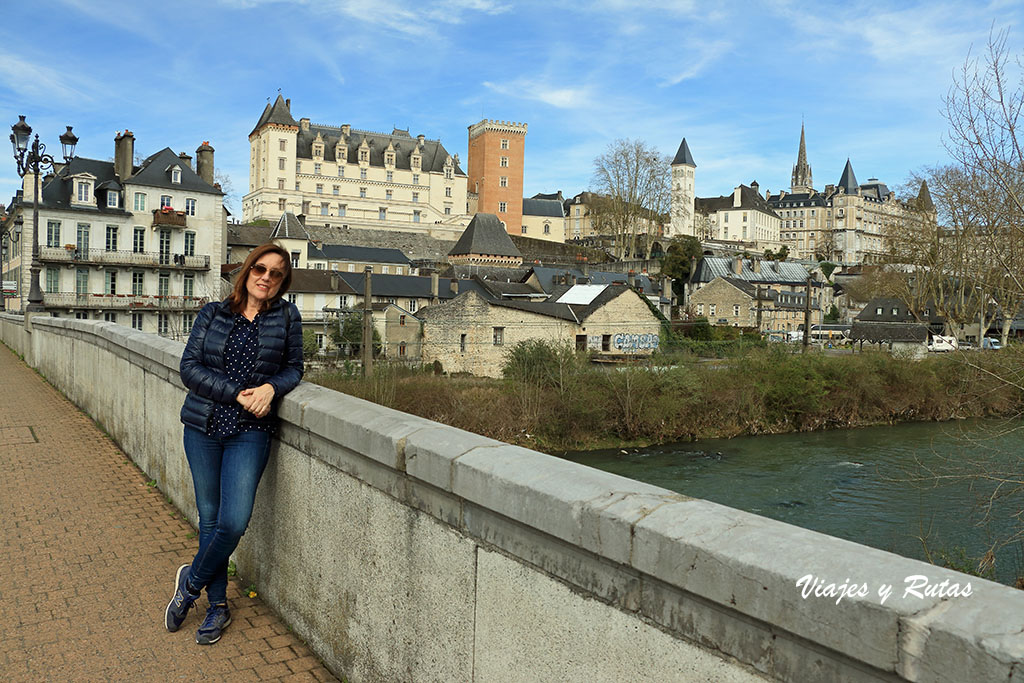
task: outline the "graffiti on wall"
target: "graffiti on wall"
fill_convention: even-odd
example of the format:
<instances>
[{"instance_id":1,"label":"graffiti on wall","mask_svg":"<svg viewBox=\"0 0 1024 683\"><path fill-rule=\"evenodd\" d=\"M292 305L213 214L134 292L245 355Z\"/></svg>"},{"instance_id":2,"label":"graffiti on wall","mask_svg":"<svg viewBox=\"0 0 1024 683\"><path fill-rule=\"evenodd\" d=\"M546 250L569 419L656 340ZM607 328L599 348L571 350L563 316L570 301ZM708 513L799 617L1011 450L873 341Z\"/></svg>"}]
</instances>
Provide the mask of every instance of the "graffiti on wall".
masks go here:
<instances>
[{"instance_id":1,"label":"graffiti on wall","mask_svg":"<svg viewBox=\"0 0 1024 683\"><path fill-rule=\"evenodd\" d=\"M612 336L612 344L615 349L625 353L635 353L643 351L649 351L657 349L659 346L660 339L658 334L617 334Z\"/></svg>"}]
</instances>

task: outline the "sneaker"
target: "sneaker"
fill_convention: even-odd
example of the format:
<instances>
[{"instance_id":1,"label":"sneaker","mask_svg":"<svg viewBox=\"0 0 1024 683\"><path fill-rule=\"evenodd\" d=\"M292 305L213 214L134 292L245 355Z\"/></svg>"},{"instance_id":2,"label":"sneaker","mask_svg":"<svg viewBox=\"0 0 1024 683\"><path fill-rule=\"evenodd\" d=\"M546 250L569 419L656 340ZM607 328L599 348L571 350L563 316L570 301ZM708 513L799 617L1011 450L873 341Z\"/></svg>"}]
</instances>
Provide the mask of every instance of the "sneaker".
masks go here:
<instances>
[{"instance_id":1,"label":"sneaker","mask_svg":"<svg viewBox=\"0 0 1024 683\"><path fill-rule=\"evenodd\" d=\"M196 633L196 644L205 645L216 643L221 637L223 631L231 622L230 612L226 604L221 604L217 605L211 605L207 611L205 620Z\"/></svg>"},{"instance_id":2,"label":"sneaker","mask_svg":"<svg viewBox=\"0 0 1024 683\"><path fill-rule=\"evenodd\" d=\"M190 572L190 564L185 564L178 569L175 582L175 591L165 611L165 624L168 631L173 632L177 631L186 617L189 610L199 595L191 593L187 587L187 582Z\"/></svg>"}]
</instances>

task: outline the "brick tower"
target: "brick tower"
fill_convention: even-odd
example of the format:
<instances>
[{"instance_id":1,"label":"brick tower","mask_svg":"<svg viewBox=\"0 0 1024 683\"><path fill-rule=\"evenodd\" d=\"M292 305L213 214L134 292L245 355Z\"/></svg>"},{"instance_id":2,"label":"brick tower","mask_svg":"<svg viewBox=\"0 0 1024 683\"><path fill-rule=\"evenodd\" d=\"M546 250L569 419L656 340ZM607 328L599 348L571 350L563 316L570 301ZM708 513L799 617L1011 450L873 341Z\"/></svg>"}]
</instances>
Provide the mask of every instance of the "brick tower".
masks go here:
<instances>
[{"instance_id":1,"label":"brick tower","mask_svg":"<svg viewBox=\"0 0 1024 683\"><path fill-rule=\"evenodd\" d=\"M478 213L496 214L509 234L520 234L522 220L524 152L527 124L485 119L469 127L468 158L468 192L477 194L476 209Z\"/></svg>"}]
</instances>

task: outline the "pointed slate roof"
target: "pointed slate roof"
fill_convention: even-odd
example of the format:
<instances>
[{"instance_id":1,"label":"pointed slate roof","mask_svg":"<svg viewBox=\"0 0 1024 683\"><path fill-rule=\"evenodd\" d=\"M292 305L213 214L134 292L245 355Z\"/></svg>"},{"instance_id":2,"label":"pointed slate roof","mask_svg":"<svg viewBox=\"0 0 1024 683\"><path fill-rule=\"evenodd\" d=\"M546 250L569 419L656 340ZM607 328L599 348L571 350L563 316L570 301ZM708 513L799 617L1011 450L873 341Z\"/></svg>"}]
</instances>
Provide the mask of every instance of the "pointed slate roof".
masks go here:
<instances>
[{"instance_id":1,"label":"pointed slate roof","mask_svg":"<svg viewBox=\"0 0 1024 683\"><path fill-rule=\"evenodd\" d=\"M273 104L268 104L252 132L254 133L267 123L273 123L290 126L298 128L298 124L292 116L288 104L280 93Z\"/></svg>"},{"instance_id":2,"label":"pointed slate roof","mask_svg":"<svg viewBox=\"0 0 1024 683\"><path fill-rule=\"evenodd\" d=\"M688 165L696 167L696 164L684 137L671 164L672 165Z\"/></svg>"},{"instance_id":3,"label":"pointed slate roof","mask_svg":"<svg viewBox=\"0 0 1024 683\"><path fill-rule=\"evenodd\" d=\"M284 212L270 235L270 239L302 239L309 240L311 239L305 227L293 213L289 212Z\"/></svg>"},{"instance_id":4,"label":"pointed slate roof","mask_svg":"<svg viewBox=\"0 0 1024 683\"><path fill-rule=\"evenodd\" d=\"M926 181L922 179L920 190L916 201L918 209L922 211L934 211L935 207L927 185Z\"/></svg>"},{"instance_id":5,"label":"pointed slate roof","mask_svg":"<svg viewBox=\"0 0 1024 683\"><path fill-rule=\"evenodd\" d=\"M859 187L850 161L848 157L843 173L837 186L843 189L846 194L855 195Z\"/></svg>"},{"instance_id":6,"label":"pointed slate roof","mask_svg":"<svg viewBox=\"0 0 1024 683\"><path fill-rule=\"evenodd\" d=\"M811 168L807 161L804 124L802 123L797 163L794 166L792 174L791 189L795 193L799 187L809 189L813 187L812 173Z\"/></svg>"},{"instance_id":7,"label":"pointed slate roof","mask_svg":"<svg viewBox=\"0 0 1024 683\"><path fill-rule=\"evenodd\" d=\"M522 258L522 254L516 247L496 215L485 213L478 213L473 218L453 248L449 251L448 256L481 255L517 257Z\"/></svg>"}]
</instances>

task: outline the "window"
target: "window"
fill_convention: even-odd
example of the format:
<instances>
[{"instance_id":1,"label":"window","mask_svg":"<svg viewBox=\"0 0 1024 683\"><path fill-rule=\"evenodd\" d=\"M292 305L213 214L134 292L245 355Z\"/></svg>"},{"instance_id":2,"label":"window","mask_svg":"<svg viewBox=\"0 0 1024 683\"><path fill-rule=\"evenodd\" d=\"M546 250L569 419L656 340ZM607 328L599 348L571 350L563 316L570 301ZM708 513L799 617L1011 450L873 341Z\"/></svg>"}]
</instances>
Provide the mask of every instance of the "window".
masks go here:
<instances>
[{"instance_id":1,"label":"window","mask_svg":"<svg viewBox=\"0 0 1024 683\"><path fill-rule=\"evenodd\" d=\"M283 178L279 178L277 182L277 186L279 190L284 190L285 188L285 179Z\"/></svg>"},{"instance_id":2,"label":"window","mask_svg":"<svg viewBox=\"0 0 1024 683\"><path fill-rule=\"evenodd\" d=\"M363 180L367 179L367 169L361 167L360 172L360 179L364 179Z\"/></svg>"},{"instance_id":3,"label":"window","mask_svg":"<svg viewBox=\"0 0 1024 683\"><path fill-rule=\"evenodd\" d=\"M465 352L467 347L467 335L464 333L460 335L460 352Z\"/></svg>"},{"instance_id":4,"label":"window","mask_svg":"<svg viewBox=\"0 0 1024 683\"><path fill-rule=\"evenodd\" d=\"M181 180L181 171L179 167L175 167L171 169L171 182L175 184L180 184Z\"/></svg>"},{"instance_id":5,"label":"window","mask_svg":"<svg viewBox=\"0 0 1024 683\"><path fill-rule=\"evenodd\" d=\"M321 175L322 165L321 163L314 163L314 174L317 175Z\"/></svg>"},{"instance_id":6,"label":"window","mask_svg":"<svg viewBox=\"0 0 1024 683\"><path fill-rule=\"evenodd\" d=\"M279 198L278 201L278 210L282 212L286 210L286 200L283 198Z\"/></svg>"},{"instance_id":7,"label":"window","mask_svg":"<svg viewBox=\"0 0 1024 683\"><path fill-rule=\"evenodd\" d=\"M895 307L891 309L891 312L893 316L898 316L899 314L899 309Z\"/></svg>"},{"instance_id":8,"label":"window","mask_svg":"<svg viewBox=\"0 0 1024 683\"><path fill-rule=\"evenodd\" d=\"M418 203L419 199L419 193L417 192L413 192L412 195L412 202L414 203Z\"/></svg>"},{"instance_id":9,"label":"window","mask_svg":"<svg viewBox=\"0 0 1024 683\"><path fill-rule=\"evenodd\" d=\"M170 263L171 233L170 229L165 228L160 230L159 239L159 262L162 266Z\"/></svg>"},{"instance_id":10,"label":"window","mask_svg":"<svg viewBox=\"0 0 1024 683\"><path fill-rule=\"evenodd\" d=\"M145 235L145 227L136 226L133 231L133 253L141 253L144 251Z\"/></svg>"},{"instance_id":11,"label":"window","mask_svg":"<svg viewBox=\"0 0 1024 683\"><path fill-rule=\"evenodd\" d=\"M340 193L340 186L338 185L334 185L333 188L333 195L339 195Z\"/></svg>"},{"instance_id":12,"label":"window","mask_svg":"<svg viewBox=\"0 0 1024 683\"><path fill-rule=\"evenodd\" d=\"M413 211L412 217L412 221L415 223L419 223L421 218L421 214L420 211Z\"/></svg>"},{"instance_id":13,"label":"window","mask_svg":"<svg viewBox=\"0 0 1024 683\"><path fill-rule=\"evenodd\" d=\"M117 251L118 245L118 226L114 225L106 225L106 232L105 251L111 252L112 251Z\"/></svg>"},{"instance_id":14,"label":"window","mask_svg":"<svg viewBox=\"0 0 1024 683\"><path fill-rule=\"evenodd\" d=\"M188 273L184 275L183 282L183 295L187 297L194 297L194 291L195 277L193 273Z\"/></svg>"},{"instance_id":15,"label":"window","mask_svg":"<svg viewBox=\"0 0 1024 683\"><path fill-rule=\"evenodd\" d=\"M320 216L329 216L329 205L326 201L320 204Z\"/></svg>"},{"instance_id":16,"label":"window","mask_svg":"<svg viewBox=\"0 0 1024 683\"><path fill-rule=\"evenodd\" d=\"M508 177L506 176L500 176L499 181L499 186L502 187L508 187Z\"/></svg>"},{"instance_id":17,"label":"window","mask_svg":"<svg viewBox=\"0 0 1024 683\"><path fill-rule=\"evenodd\" d=\"M362 163L368 163L369 159L369 149L361 149L359 152L359 161Z\"/></svg>"},{"instance_id":18,"label":"window","mask_svg":"<svg viewBox=\"0 0 1024 683\"><path fill-rule=\"evenodd\" d=\"M88 278L89 272L87 268L78 268L76 271L76 286L75 290L76 294L80 295L88 293L89 289L88 282Z\"/></svg>"},{"instance_id":19,"label":"window","mask_svg":"<svg viewBox=\"0 0 1024 683\"><path fill-rule=\"evenodd\" d=\"M500 144L500 149L505 150L509 149L509 140L507 139L501 139Z\"/></svg>"},{"instance_id":20,"label":"window","mask_svg":"<svg viewBox=\"0 0 1024 683\"><path fill-rule=\"evenodd\" d=\"M107 208L118 208L119 204L119 196L118 192L111 190L107 190Z\"/></svg>"},{"instance_id":21,"label":"window","mask_svg":"<svg viewBox=\"0 0 1024 683\"><path fill-rule=\"evenodd\" d=\"M503 345L504 341L504 335L505 327L493 327L493 344L497 346Z\"/></svg>"},{"instance_id":22,"label":"window","mask_svg":"<svg viewBox=\"0 0 1024 683\"><path fill-rule=\"evenodd\" d=\"M522 225L521 228L521 234L525 235L526 234L527 234L528 229L526 225Z\"/></svg>"},{"instance_id":23,"label":"window","mask_svg":"<svg viewBox=\"0 0 1024 683\"><path fill-rule=\"evenodd\" d=\"M323 185L321 184L317 184L316 187L316 191L315 189L316 194L322 194L323 192Z\"/></svg>"},{"instance_id":24,"label":"window","mask_svg":"<svg viewBox=\"0 0 1024 683\"><path fill-rule=\"evenodd\" d=\"M105 273L105 280L104 293L112 295L117 294L116 289L116 271L108 270Z\"/></svg>"},{"instance_id":25,"label":"window","mask_svg":"<svg viewBox=\"0 0 1024 683\"><path fill-rule=\"evenodd\" d=\"M602 336L602 342L601 340L602 347L602 351L607 352L611 350L611 335L607 334Z\"/></svg>"},{"instance_id":26,"label":"window","mask_svg":"<svg viewBox=\"0 0 1024 683\"><path fill-rule=\"evenodd\" d=\"M91 183L84 181L79 181L77 184L77 200L80 202L88 202L90 199L90 189Z\"/></svg>"},{"instance_id":27,"label":"window","mask_svg":"<svg viewBox=\"0 0 1024 683\"><path fill-rule=\"evenodd\" d=\"M447 167L444 171L444 175L445 179L452 179L453 177L453 171L451 167Z\"/></svg>"},{"instance_id":28,"label":"window","mask_svg":"<svg viewBox=\"0 0 1024 683\"><path fill-rule=\"evenodd\" d=\"M131 326L133 329L141 331L143 328L142 320L144 315L140 313L131 313Z\"/></svg>"},{"instance_id":29,"label":"window","mask_svg":"<svg viewBox=\"0 0 1024 683\"><path fill-rule=\"evenodd\" d=\"M393 191L389 189L385 191L385 196L386 200L392 200L393 198Z\"/></svg>"},{"instance_id":30,"label":"window","mask_svg":"<svg viewBox=\"0 0 1024 683\"><path fill-rule=\"evenodd\" d=\"M420 178L419 174L413 174L412 177L412 184L417 185L419 184L419 180Z\"/></svg>"},{"instance_id":31,"label":"window","mask_svg":"<svg viewBox=\"0 0 1024 683\"><path fill-rule=\"evenodd\" d=\"M186 231L184 234L184 256L195 256L195 247L196 233L191 231Z\"/></svg>"},{"instance_id":32,"label":"window","mask_svg":"<svg viewBox=\"0 0 1024 683\"><path fill-rule=\"evenodd\" d=\"M452 195L452 188L450 187L446 187L445 190L445 196L447 197L451 197Z\"/></svg>"},{"instance_id":33,"label":"window","mask_svg":"<svg viewBox=\"0 0 1024 683\"><path fill-rule=\"evenodd\" d=\"M339 204L338 207L338 217L342 217L346 216L346 212L347 208L345 204Z\"/></svg>"},{"instance_id":34,"label":"window","mask_svg":"<svg viewBox=\"0 0 1024 683\"><path fill-rule=\"evenodd\" d=\"M46 268L46 293L57 293L59 290L60 270L57 268Z\"/></svg>"},{"instance_id":35,"label":"window","mask_svg":"<svg viewBox=\"0 0 1024 683\"><path fill-rule=\"evenodd\" d=\"M417 300L415 299L409 299L408 304L408 309L411 313L415 313L417 309Z\"/></svg>"},{"instance_id":36,"label":"window","mask_svg":"<svg viewBox=\"0 0 1024 683\"><path fill-rule=\"evenodd\" d=\"M146 194L142 192L134 192L134 199L133 210L139 212L146 210Z\"/></svg>"},{"instance_id":37,"label":"window","mask_svg":"<svg viewBox=\"0 0 1024 683\"><path fill-rule=\"evenodd\" d=\"M387 172L386 170L386 181L389 182L393 182L394 178L394 176L393 171L388 170Z\"/></svg>"},{"instance_id":38,"label":"window","mask_svg":"<svg viewBox=\"0 0 1024 683\"><path fill-rule=\"evenodd\" d=\"M165 297L169 296L169 289L170 275L166 272L160 272L158 279L158 296Z\"/></svg>"},{"instance_id":39,"label":"window","mask_svg":"<svg viewBox=\"0 0 1024 683\"><path fill-rule=\"evenodd\" d=\"M158 315L158 334L165 337L168 333L169 323L169 318L168 314L162 313Z\"/></svg>"},{"instance_id":40,"label":"window","mask_svg":"<svg viewBox=\"0 0 1024 683\"><path fill-rule=\"evenodd\" d=\"M704 303L699 303L701 304L697 304L697 315L700 316L704 315Z\"/></svg>"},{"instance_id":41,"label":"window","mask_svg":"<svg viewBox=\"0 0 1024 683\"><path fill-rule=\"evenodd\" d=\"M546 234L550 234L550 226L549 222L544 224L543 233Z\"/></svg>"},{"instance_id":42,"label":"window","mask_svg":"<svg viewBox=\"0 0 1024 683\"><path fill-rule=\"evenodd\" d=\"M298 268L301 254L299 251L292 251L291 254L292 268Z\"/></svg>"},{"instance_id":43,"label":"window","mask_svg":"<svg viewBox=\"0 0 1024 683\"><path fill-rule=\"evenodd\" d=\"M297 174L301 173L301 163L300 161L296 161L296 172Z\"/></svg>"},{"instance_id":44,"label":"window","mask_svg":"<svg viewBox=\"0 0 1024 683\"><path fill-rule=\"evenodd\" d=\"M184 313L182 317L182 330L184 335L190 334L193 324L194 324L195 314L191 313Z\"/></svg>"},{"instance_id":45,"label":"window","mask_svg":"<svg viewBox=\"0 0 1024 683\"><path fill-rule=\"evenodd\" d=\"M46 246L51 247L57 247L61 246L60 235L60 221L47 221L47 231Z\"/></svg>"},{"instance_id":46,"label":"window","mask_svg":"<svg viewBox=\"0 0 1024 683\"><path fill-rule=\"evenodd\" d=\"M879 316L883 314L883 308L881 307L877 307L876 310L876 315L880 315Z\"/></svg>"},{"instance_id":47,"label":"window","mask_svg":"<svg viewBox=\"0 0 1024 683\"><path fill-rule=\"evenodd\" d=\"M508 157L504 156L500 157L500 167L504 167L502 168L508 167Z\"/></svg>"},{"instance_id":48,"label":"window","mask_svg":"<svg viewBox=\"0 0 1024 683\"><path fill-rule=\"evenodd\" d=\"M345 175L344 171L344 167L342 166L343 160L339 160L338 175L338 177L344 177Z\"/></svg>"},{"instance_id":49,"label":"window","mask_svg":"<svg viewBox=\"0 0 1024 683\"><path fill-rule=\"evenodd\" d=\"M505 202L499 202L498 209L499 213L503 213L507 212L507 203Z\"/></svg>"},{"instance_id":50,"label":"window","mask_svg":"<svg viewBox=\"0 0 1024 683\"><path fill-rule=\"evenodd\" d=\"M399 343L399 356L401 357L405 357L407 352L407 346L405 341Z\"/></svg>"},{"instance_id":51,"label":"window","mask_svg":"<svg viewBox=\"0 0 1024 683\"><path fill-rule=\"evenodd\" d=\"M300 185L299 181L296 181L294 187L295 191L299 191L300 189Z\"/></svg>"},{"instance_id":52,"label":"window","mask_svg":"<svg viewBox=\"0 0 1024 683\"><path fill-rule=\"evenodd\" d=\"M709 315L713 317L714 316L716 315L716 304L709 304Z\"/></svg>"},{"instance_id":53,"label":"window","mask_svg":"<svg viewBox=\"0 0 1024 683\"><path fill-rule=\"evenodd\" d=\"M75 319L84 320L89 320L89 315L87 311L75 311Z\"/></svg>"},{"instance_id":54,"label":"window","mask_svg":"<svg viewBox=\"0 0 1024 683\"><path fill-rule=\"evenodd\" d=\"M161 195L160 202L160 209L167 208L171 207L171 195Z\"/></svg>"},{"instance_id":55,"label":"window","mask_svg":"<svg viewBox=\"0 0 1024 683\"><path fill-rule=\"evenodd\" d=\"M399 316L399 325L401 326L405 326L406 322L406 317L404 314Z\"/></svg>"},{"instance_id":56,"label":"window","mask_svg":"<svg viewBox=\"0 0 1024 683\"><path fill-rule=\"evenodd\" d=\"M286 295L286 296L289 303L296 304L297 302L297 295L293 293L290 293Z\"/></svg>"},{"instance_id":57,"label":"window","mask_svg":"<svg viewBox=\"0 0 1024 683\"><path fill-rule=\"evenodd\" d=\"M287 148L287 144L285 139L279 139L279 151L286 151Z\"/></svg>"},{"instance_id":58,"label":"window","mask_svg":"<svg viewBox=\"0 0 1024 683\"><path fill-rule=\"evenodd\" d=\"M302 204L302 214L305 215L309 215L310 206L310 202L308 201L303 201Z\"/></svg>"},{"instance_id":59,"label":"window","mask_svg":"<svg viewBox=\"0 0 1024 683\"><path fill-rule=\"evenodd\" d=\"M446 206L445 208L444 206L444 214L446 215L450 215L451 213L451 208L450 206Z\"/></svg>"},{"instance_id":60,"label":"window","mask_svg":"<svg viewBox=\"0 0 1024 683\"><path fill-rule=\"evenodd\" d=\"M733 313L734 317L738 317L740 314L740 305L738 304L734 304L733 309Z\"/></svg>"},{"instance_id":61,"label":"window","mask_svg":"<svg viewBox=\"0 0 1024 683\"><path fill-rule=\"evenodd\" d=\"M387 214L387 209L384 207L380 207L379 210L379 220L386 220Z\"/></svg>"},{"instance_id":62,"label":"window","mask_svg":"<svg viewBox=\"0 0 1024 683\"><path fill-rule=\"evenodd\" d=\"M132 274L132 296L139 296L143 295L144 273L135 270Z\"/></svg>"},{"instance_id":63,"label":"window","mask_svg":"<svg viewBox=\"0 0 1024 683\"><path fill-rule=\"evenodd\" d=\"M78 253L76 257L86 257L88 248L89 248L90 232L90 225L87 223L79 223L77 226L77 235L76 246Z\"/></svg>"},{"instance_id":64,"label":"window","mask_svg":"<svg viewBox=\"0 0 1024 683\"><path fill-rule=\"evenodd\" d=\"M364 199L367 195L367 188L365 187L360 187L359 190L359 197Z\"/></svg>"}]
</instances>

